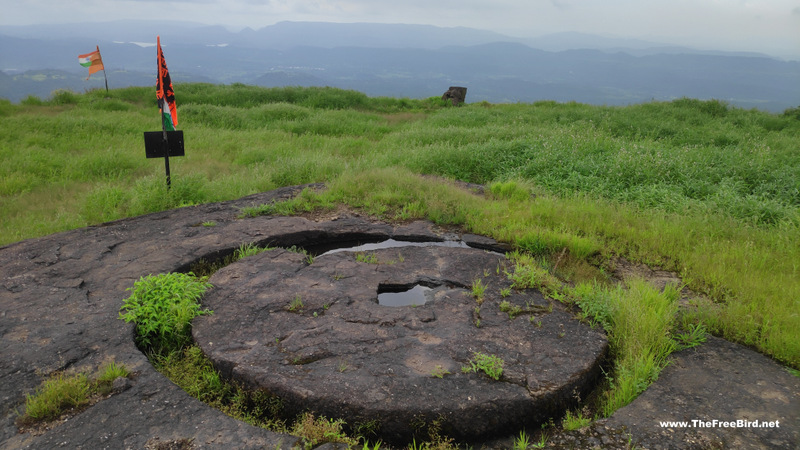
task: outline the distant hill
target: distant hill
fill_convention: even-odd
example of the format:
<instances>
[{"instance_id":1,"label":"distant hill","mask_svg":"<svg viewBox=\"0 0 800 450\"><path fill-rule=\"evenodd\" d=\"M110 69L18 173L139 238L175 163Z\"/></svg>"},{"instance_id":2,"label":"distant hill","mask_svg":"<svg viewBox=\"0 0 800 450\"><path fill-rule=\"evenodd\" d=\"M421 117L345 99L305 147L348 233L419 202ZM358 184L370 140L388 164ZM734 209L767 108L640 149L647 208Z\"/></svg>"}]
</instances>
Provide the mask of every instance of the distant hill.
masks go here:
<instances>
[{"instance_id":1,"label":"distant hill","mask_svg":"<svg viewBox=\"0 0 800 450\"><path fill-rule=\"evenodd\" d=\"M308 22L281 22L249 33L242 33L232 42L238 45L260 48L289 49L300 46L305 47L333 48L342 47L436 49L447 46L466 46L482 44L489 42L514 41L518 39L493 32L462 27L447 28L424 25L357 23L344 24L340 23Z\"/></svg>"},{"instance_id":2,"label":"distant hill","mask_svg":"<svg viewBox=\"0 0 800 450\"><path fill-rule=\"evenodd\" d=\"M55 89L83 90L103 86L101 73L85 81L85 70L77 64L77 55L100 46L108 72L110 88L155 83L155 35L160 33L173 81L238 82L268 86L330 86L359 90L370 95L421 98L441 95L450 85L468 86L467 101L530 102L544 99L614 105L687 97L723 100L737 106L777 112L800 105L800 63L757 54L706 52L648 42L595 37L595 48L579 48L593 36L568 33L527 41L481 30L413 25L304 23L283 22L257 30L246 29L235 33L223 28L190 23L116 22L89 26L85 24L50 26L0 27L0 67L10 78L0 79L0 96L17 101L30 94L45 98ZM543 47L559 51L548 51L532 47L537 42Z\"/></svg>"}]
</instances>

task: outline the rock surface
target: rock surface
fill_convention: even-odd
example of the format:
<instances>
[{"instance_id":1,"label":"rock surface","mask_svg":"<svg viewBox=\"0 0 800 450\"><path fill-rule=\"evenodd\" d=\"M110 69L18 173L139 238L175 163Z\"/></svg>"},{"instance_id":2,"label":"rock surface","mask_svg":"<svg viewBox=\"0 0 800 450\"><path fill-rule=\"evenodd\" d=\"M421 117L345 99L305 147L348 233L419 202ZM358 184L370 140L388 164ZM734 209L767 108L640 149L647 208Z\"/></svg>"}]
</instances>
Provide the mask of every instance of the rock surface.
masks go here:
<instances>
[{"instance_id":1,"label":"rock surface","mask_svg":"<svg viewBox=\"0 0 800 450\"><path fill-rule=\"evenodd\" d=\"M340 252L317 257L310 265L304 255L278 249L244 259L221 270L209 280L215 287L205 295L203 304L215 314L196 318L193 325L195 341L225 374L248 386L265 389L283 398L286 407L295 414L306 410L355 423L376 420L380 426L378 436L391 443L404 444L426 436L417 424L439 421L442 431L462 442L500 433L508 434L559 415L589 393L599 376L608 345L603 332L578 321L560 305L554 305L535 291L519 291L502 298L498 291L511 285L503 271L512 269L503 255L470 248L408 246L362 253ZM378 303L378 293L387 288L410 287L420 284L433 288L426 303L419 306L383 306ZM462 373L462 367L469 367L475 352L502 358L503 374L497 381L484 374ZM488 286L480 305L468 289L475 279ZM501 301L531 311L512 318L498 308Z\"/></svg>"},{"instance_id":2,"label":"rock surface","mask_svg":"<svg viewBox=\"0 0 800 450\"><path fill-rule=\"evenodd\" d=\"M800 444L800 379L764 356L746 348L715 337L710 337L704 345L673 354L672 363L661 374L658 380L633 402L617 411L612 417L598 421L585 429L560 434L549 441L552 448L624 448L634 444L637 449L665 450L670 449L778 449L798 448Z\"/></svg>"},{"instance_id":3,"label":"rock surface","mask_svg":"<svg viewBox=\"0 0 800 450\"><path fill-rule=\"evenodd\" d=\"M442 96L442 100L450 101L453 106L457 106L465 102L467 91L466 87L451 86Z\"/></svg>"},{"instance_id":4,"label":"rock surface","mask_svg":"<svg viewBox=\"0 0 800 450\"><path fill-rule=\"evenodd\" d=\"M393 236L399 228L345 215L338 219L318 223L301 218L269 217L239 219L240 209L296 195L300 188L286 188L229 202L189 207L128 219L11 244L0 249L0 449L32 448L121 449L158 448L164 444L190 445L194 448L290 448L299 440L294 436L277 434L236 421L194 399L156 372L133 343L133 326L118 319L118 311L132 284L141 276L186 268L195 260L222 256L243 243L305 245L344 230L357 240L367 236L376 240ZM638 448L705 448L716 445L749 448L800 448L800 380L771 360L747 348L713 338L703 346L678 353L656 383L630 405L586 430L551 437L555 445L565 441L565 448L616 448L633 443ZM102 363L112 360L125 365L135 373L119 392L39 433L20 433L14 421L24 409L25 394L33 393L47 374L64 369L96 370ZM739 419L780 420L780 428L740 429L662 429L656 420ZM405 235L444 236L429 224L419 223L403 227ZM509 448L507 441L493 447ZM215 227L200 226L213 220Z\"/></svg>"}]
</instances>

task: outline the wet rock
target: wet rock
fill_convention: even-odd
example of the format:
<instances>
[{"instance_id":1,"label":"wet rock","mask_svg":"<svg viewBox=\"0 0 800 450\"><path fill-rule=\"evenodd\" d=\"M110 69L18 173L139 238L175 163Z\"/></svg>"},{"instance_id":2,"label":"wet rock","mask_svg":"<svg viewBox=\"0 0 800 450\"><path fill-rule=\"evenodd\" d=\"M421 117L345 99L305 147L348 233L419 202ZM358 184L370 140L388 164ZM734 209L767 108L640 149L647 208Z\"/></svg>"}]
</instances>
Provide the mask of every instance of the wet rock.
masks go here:
<instances>
[{"instance_id":1,"label":"wet rock","mask_svg":"<svg viewBox=\"0 0 800 450\"><path fill-rule=\"evenodd\" d=\"M360 262L354 253L342 252L316 257L310 266L304 256L278 249L247 258L222 269L210 281L215 287L203 301L215 314L196 318L193 326L195 341L226 375L249 386L268 390L284 399L285 407L293 413L309 410L328 417L343 418L351 422L378 420L382 439L396 443L409 442L415 434L424 435L424 426L437 420L447 434L463 441L519 430L521 426L541 423L565 410L594 386L608 345L603 332L580 323L558 305L548 312L511 317L499 309L499 290L510 283L497 269L506 262L503 256L477 249L440 247L406 247L372 251L368 262ZM422 283L432 288L431 300L420 306L390 307L377 303L381 286L411 286ZM462 367L469 367L476 351L504 359L504 374L497 382L484 374L462 373ZM550 305L539 293L533 291L516 293L506 300L523 307L527 304ZM491 287L480 307L468 288L476 278ZM476 307L481 321L476 323Z\"/></svg>"}]
</instances>

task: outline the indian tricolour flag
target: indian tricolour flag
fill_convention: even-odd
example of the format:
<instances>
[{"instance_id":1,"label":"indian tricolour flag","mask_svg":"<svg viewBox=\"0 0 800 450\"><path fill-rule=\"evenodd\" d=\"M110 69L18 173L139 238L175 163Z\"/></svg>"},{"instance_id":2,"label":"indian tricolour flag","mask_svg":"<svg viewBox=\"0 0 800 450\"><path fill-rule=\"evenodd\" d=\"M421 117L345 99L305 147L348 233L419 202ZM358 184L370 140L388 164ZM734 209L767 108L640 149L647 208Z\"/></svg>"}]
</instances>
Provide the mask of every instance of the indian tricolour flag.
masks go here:
<instances>
[{"instance_id":1,"label":"indian tricolour flag","mask_svg":"<svg viewBox=\"0 0 800 450\"><path fill-rule=\"evenodd\" d=\"M157 36L157 57L158 71L156 89L156 95L162 114L163 129L167 131L175 131L178 124L175 97L173 87L160 43L160 36Z\"/></svg>"},{"instance_id":2,"label":"indian tricolour flag","mask_svg":"<svg viewBox=\"0 0 800 450\"><path fill-rule=\"evenodd\" d=\"M79 62L82 66L87 67L89 72L89 76L87 76L87 80L94 73L104 69L104 67L98 46L96 51L90 53L84 54L78 56Z\"/></svg>"}]
</instances>

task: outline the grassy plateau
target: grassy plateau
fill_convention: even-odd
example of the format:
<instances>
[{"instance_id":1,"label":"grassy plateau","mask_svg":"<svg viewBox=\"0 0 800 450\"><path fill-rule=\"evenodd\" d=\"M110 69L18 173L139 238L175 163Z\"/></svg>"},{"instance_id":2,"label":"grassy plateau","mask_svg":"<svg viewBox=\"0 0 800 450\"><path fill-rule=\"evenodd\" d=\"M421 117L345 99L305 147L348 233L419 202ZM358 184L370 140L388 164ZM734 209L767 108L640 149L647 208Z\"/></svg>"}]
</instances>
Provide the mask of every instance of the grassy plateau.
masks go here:
<instances>
[{"instance_id":1,"label":"grassy plateau","mask_svg":"<svg viewBox=\"0 0 800 450\"><path fill-rule=\"evenodd\" d=\"M615 371L597 410L606 415L629 402L659 375L674 350L696 344L705 331L752 347L793 369L800 367L800 108L777 114L728 107L724 102L688 99L615 107L544 101L530 104L471 104L451 108L436 98L421 100L368 97L360 93L327 88L260 88L242 85L179 84L175 86L180 127L185 133L186 157L171 158L172 190L165 192L163 161L145 159L142 132L161 128L152 88L132 88L84 93L56 92L48 101L30 97L15 105L0 99L0 245L69 229L181 206L226 200L289 185L325 181L326 191L308 191L286 204L262 206L245 214L294 213L344 204L387 220L428 219L511 243L517 250L513 256L515 286L540 288L553 298L582 307L586 317L609 330ZM690 290L702 295L686 308L679 308L681 285L660 291L636 281L624 287L613 286L607 272L617 256L677 272ZM456 186L452 180L486 184L486 195L481 197Z\"/></svg>"}]
</instances>

